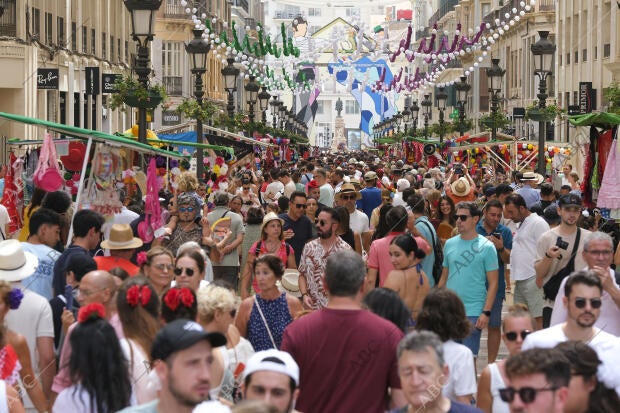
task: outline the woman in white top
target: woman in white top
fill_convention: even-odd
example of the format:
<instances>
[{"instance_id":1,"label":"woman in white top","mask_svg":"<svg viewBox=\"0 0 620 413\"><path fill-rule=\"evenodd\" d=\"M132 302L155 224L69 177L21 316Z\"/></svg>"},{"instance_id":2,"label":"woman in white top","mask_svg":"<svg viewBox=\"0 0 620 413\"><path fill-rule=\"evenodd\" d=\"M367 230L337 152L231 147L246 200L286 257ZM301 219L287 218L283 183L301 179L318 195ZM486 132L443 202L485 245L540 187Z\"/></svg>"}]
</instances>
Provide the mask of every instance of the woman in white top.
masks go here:
<instances>
[{"instance_id":1,"label":"woman in white top","mask_svg":"<svg viewBox=\"0 0 620 413\"><path fill-rule=\"evenodd\" d=\"M124 338L120 340L123 353L127 361L132 384L132 389L139 405L157 399L157 394L147 378L149 372L151 348L154 339L160 327L159 315L160 311L160 302L157 293L149 281L144 277L137 276L126 279L121 285L117 294L117 311L123 328Z\"/></svg>"},{"instance_id":2,"label":"woman in white top","mask_svg":"<svg viewBox=\"0 0 620 413\"><path fill-rule=\"evenodd\" d=\"M477 399L477 407L487 413L508 413L510 410L508 404L501 399L498 390L506 387L505 360L500 360L490 364L482 371L478 384ZM527 335L534 331L534 321L524 304L515 304L509 308L508 314L504 317L502 337L510 356L521 352L521 348L524 340Z\"/></svg>"}]
</instances>

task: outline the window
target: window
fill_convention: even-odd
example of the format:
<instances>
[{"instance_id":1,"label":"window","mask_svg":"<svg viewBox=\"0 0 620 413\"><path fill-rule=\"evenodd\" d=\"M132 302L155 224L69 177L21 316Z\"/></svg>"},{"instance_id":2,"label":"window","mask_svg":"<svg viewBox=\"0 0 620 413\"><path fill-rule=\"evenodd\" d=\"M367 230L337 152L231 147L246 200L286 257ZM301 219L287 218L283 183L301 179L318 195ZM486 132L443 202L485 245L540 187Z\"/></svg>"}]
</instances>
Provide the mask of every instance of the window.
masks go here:
<instances>
[{"instance_id":1,"label":"window","mask_svg":"<svg viewBox=\"0 0 620 413\"><path fill-rule=\"evenodd\" d=\"M570 65L570 52L568 53L566 53L566 64L569 65Z\"/></svg>"},{"instance_id":2,"label":"window","mask_svg":"<svg viewBox=\"0 0 620 413\"><path fill-rule=\"evenodd\" d=\"M573 93L573 104L575 105L579 104L579 98L578 93L579 92L575 91Z\"/></svg>"},{"instance_id":3,"label":"window","mask_svg":"<svg viewBox=\"0 0 620 413\"><path fill-rule=\"evenodd\" d=\"M121 38L117 39L117 59L119 63L121 60Z\"/></svg>"},{"instance_id":4,"label":"window","mask_svg":"<svg viewBox=\"0 0 620 413\"><path fill-rule=\"evenodd\" d=\"M603 58L609 58L610 56L610 44L608 43L606 44L604 44L603 54Z\"/></svg>"},{"instance_id":5,"label":"window","mask_svg":"<svg viewBox=\"0 0 620 413\"><path fill-rule=\"evenodd\" d=\"M40 27L41 24L40 19L40 10L36 8L32 8L32 35L36 37L40 37L41 32Z\"/></svg>"},{"instance_id":6,"label":"window","mask_svg":"<svg viewBox=\"0 0 620 413\"><path fill-rule=\"evenodd\" d=\"M345 103L345 114L359 114L360 112L358 103L354 100L346 100Z\"/></svg>"},{"instance_id":7,"label":"window","mask_svg":"<svg viewBox=\"0 0 620 413\"><path fill-rule=\"evenodd\" d=\"M325 101L323 100L318 100L317 103L317 109L316 114L324 114L324 106Z\"/></svg>"},{"instance_id":8,"label":"window","mask_svg":"<svg viewBox=\"0 0 620 413\"><path fill-rule=\"evenodd\" d=\"M45 43L49 45L53 44L53 17L51 13L45 13Z\"/></svg>"},{"instance_id":9,"label":"window","mask_svg":"<svg viewBox=\"0 0 620 413\"><path fill-rule=\"evenodd\" d=\"M562 54L559 54L558 57L558 62L559 66L562 66Z\"/></svg>"},{"instance_id":10,"label":"window","mask_svg":"<svg viewBox=\"0 0 620 413\"><path fill-rule=\"evenodd\" d=\"M579 62L579 56L578 51L575 51L574 54L574 62L575 64Z\"/></svg>"},{"instance_id":11,"label":"window","mask_svg":"<svg viewBox=\"0 0 620 413\"><path fill-rule=\"evenodd\" d=\"M77 52L77 26L76 22L72 22L71 29L71 50L75 52Z\"/></svg>"},{"instance_id":12,"label":"window","mask_svg":"<svg viewBox=\"0 0 620 413\"><path fill-rule=\"evenodd\" d=\"M95 29L91 29L91 54L94 55L96 54L96 33Z\"/></svg>"},{"instance_id":13,"label":"window","mask_svg":"<svg viewBox=\"0 0 620 413\"><path fill-rule=\"evenodd\" d=\"M127 40L124 43L124 61L127 63L129 63L129 44Z\"/></svg>"},{"instance_id":14,"label":"window","mask_svg":"<svg viewBox=\"0 0 620 413\"><path fill-rule=\"evenodd\" d=\"M163 84L166 90L169 95L182 95L183 89L184 59L186 55L184 48L184 44L181 42L162 42L162 68Z\"/></svg>"},{"instance_id":15,"label":"window","mask_svg":"<svg viewBox=\"0 0 620 413\"><path fill-rule=\"evenodd\" d=\"M105 32L103 32L102 35L102 52L101 57L104 59L106 59L107 55L107 46L106 41L107 37Z\"/></svg>"},{"instance_id":16,"label":"window","mask_svg":"<svg viewBox=\"0 0 620 413\"><path fill-rule=\"evenodd\" d=\"M348 8L346 8L346 17L359 17L360 13L358 8L354 8L350 7Z\"/></svg>"},{"instance_id":17,"label":"window","mask_svg":"<svg viewBox=\"0 0 620 413\"><path fill-rule=\"evenodd\" d=\"M491 4L489 3L485 3L481 5L481 14L483 17L488 15L490 13L491 9Z\"/></svg>"},{"instance_id":18,"label":"window","mask_svg":"<svg viewBox=\"0 0 620 413\"><path fill-rule=\"evenodd\" d=\"M587 60L587 49L583 49L582 52L582 62L588 61Z\"/></svg>"},{"instance_id":19,"label":"window","mask_svg":"<svg viewBox=\"0 0 620 413\"><path fill-rule=\"evenodd\" d=\"M309 8L308 11L308 16L315 17L320 17L321 15L321 9L319 8Z\"/></svg>"},{"instance_id":20,"label":"window","mask_svg":"<svg viewBox=\"0 0 620 413\"><path fill-rule=\"evenodd\" d=\"M594 48L594 58L595 60L598 59L598 49L596 45Z\"/></svg>"},{"instance_id":21,"label":"window","mask_svg":"<svg viewBox=\"0 0 620 413\"><path fill-rule=\"evenodd\" d=\"M64 22L64 18L60 17L57 17L57 44L62 47L66 46L65 31Z\"/></svg>"},{"instance_id":22,"label":"window","mask_svg":"<svg viewBox=\"0 0 620 413\"><path fill-rule=\"evenodd\" d=\"M113 61L115 52L115 44L114 37L112 36L110 36L110 51L109 60L112 61Z\"/></svg>"},{"instance_id":23,"label":"window","mask_svg":"<svg viewBox=\"0 0 620 413\"><path fill-rule=\"evenodd\" d=\"M87 36L88 38L88 30L86 26L82 26L82 53L87 53L87 49L88 41Z\"/></svg>"}]
</instances>

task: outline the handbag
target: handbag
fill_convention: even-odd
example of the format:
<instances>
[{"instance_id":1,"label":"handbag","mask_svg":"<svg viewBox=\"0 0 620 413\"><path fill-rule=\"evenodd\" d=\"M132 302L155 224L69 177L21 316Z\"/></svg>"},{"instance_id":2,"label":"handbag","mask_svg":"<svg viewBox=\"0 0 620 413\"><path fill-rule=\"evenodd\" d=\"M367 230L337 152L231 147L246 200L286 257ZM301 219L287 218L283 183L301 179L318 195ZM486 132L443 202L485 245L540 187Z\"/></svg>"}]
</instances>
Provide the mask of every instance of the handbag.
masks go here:
<instances>
[{"instance_id":1,"label":"handbag","mask_svg":"<svg viewBox=\"0 0 620 413\"><path fill-rule=\"evenodd\" d=\"M48 192L53 192L62 188L64 181L59 169L57 155L51 134L46 133L41 149L41 153L38 162L33 178L34 184L38 187Z\"/></svg>"},{"instance_id":2,"label":"handbag","mask_svg":"<svg viewBox=\"0 0 620 413\"><path fill-rule=\"evenodd\" d=\"M561 284L564 278L571 274L574 270L574 263L577 250L579 245L580 237L580 228L578 228L575 240L575 243L572 250L570 259L566 266L560 270L555 274L543 285L543 289L545 298L554 301L558 293Z\"/></svg>"}]
</instances>

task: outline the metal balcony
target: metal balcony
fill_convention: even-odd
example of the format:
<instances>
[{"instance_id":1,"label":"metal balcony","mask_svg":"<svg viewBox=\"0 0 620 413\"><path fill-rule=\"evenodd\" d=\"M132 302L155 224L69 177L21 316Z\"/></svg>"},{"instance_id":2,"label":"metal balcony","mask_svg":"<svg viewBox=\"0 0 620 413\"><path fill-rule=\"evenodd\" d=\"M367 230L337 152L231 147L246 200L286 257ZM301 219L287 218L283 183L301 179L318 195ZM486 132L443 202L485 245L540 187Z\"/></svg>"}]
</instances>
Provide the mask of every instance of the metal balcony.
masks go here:
<instances>
[{"instance_id":1,"label":"metal balcony","mask_svg":"<svg viewBox=\"0 0 620 413\"><path fill-rule=\"evenodd\" d=\"M16 37L17 33L16 16L16 0L4 0L0 2L0 10L2 10L2 15L0 18L0 36Z\"/></svg>"}]
</instances>

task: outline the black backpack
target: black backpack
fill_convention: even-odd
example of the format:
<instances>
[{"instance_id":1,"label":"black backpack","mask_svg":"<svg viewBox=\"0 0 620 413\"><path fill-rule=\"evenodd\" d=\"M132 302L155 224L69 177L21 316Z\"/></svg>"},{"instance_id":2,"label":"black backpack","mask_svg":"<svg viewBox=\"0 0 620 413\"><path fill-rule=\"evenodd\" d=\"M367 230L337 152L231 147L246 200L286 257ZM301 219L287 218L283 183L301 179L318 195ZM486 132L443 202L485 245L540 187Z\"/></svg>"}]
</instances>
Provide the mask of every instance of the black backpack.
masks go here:
<instances>
[{"instance_id":1,"label":"black backpack","mask_svg":"<svg viewBox=\"0 0 620 413\"><path fill-rule=\"evenodd\" d=\"M435 257L432 270L432 276L435 282L436 286L439 282L443 268L443 247L441 243L434 233L433 229L429 223L425 221L420 221L428 227L431 234L432 240L432 246Z\"/></svg>"}]
</instances>

